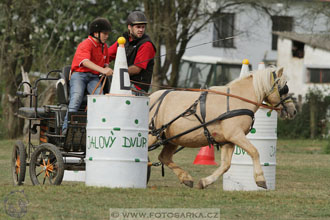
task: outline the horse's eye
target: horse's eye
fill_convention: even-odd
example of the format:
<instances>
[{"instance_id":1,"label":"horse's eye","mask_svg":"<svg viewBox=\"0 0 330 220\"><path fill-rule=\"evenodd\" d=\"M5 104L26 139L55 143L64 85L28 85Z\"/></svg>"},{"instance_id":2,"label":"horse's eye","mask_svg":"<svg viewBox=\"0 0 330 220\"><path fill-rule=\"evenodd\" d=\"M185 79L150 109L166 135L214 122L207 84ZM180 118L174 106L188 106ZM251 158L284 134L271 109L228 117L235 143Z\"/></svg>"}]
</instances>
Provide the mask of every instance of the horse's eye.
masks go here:
<instances>
[{"instance_id":1,"label":"horse's eye","mask_svg":"<svg viewBox=\"0 0 330 220\"><path fill-rule=\"evenodd\" d=\"M288 93L289 91L289 89L287 85L285 85L285 86L281 88L279 92L280 96L281 96Z\"/></svg>"}]
</instances>

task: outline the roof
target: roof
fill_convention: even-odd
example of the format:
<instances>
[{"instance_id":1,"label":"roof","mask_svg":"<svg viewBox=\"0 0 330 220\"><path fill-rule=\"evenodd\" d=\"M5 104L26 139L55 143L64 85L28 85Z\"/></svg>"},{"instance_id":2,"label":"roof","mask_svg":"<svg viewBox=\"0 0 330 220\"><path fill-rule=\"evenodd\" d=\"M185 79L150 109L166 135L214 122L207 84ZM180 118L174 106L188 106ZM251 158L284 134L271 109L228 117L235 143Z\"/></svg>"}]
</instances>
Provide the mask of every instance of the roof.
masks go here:
<instances>
[{"instance_id":1,"label":"roof","mask_svg":"<svg viewBox=\"0 0 330 220\"><path fill-rule=\"evenodd\" d=\"M216 64L220 63L231 64L237 64L242 65L242 61L237 59L233 59L221 57L211 56L197 55L199 56L184 56L183 55L182 60L193 62L202 63Z\"/></svg>"},{"instance_id":2,"label":"roof","mask_svg":"<svg viewBox=\"0 0 330 220\"><path fill-rule=\"evenodd\" d=\"M330 51L330 34L303 34L292 32L272 32L275 34L281 37L297 41L310 45L310 46L319 48L324 49Z\"/></svg>"}]
</instances>

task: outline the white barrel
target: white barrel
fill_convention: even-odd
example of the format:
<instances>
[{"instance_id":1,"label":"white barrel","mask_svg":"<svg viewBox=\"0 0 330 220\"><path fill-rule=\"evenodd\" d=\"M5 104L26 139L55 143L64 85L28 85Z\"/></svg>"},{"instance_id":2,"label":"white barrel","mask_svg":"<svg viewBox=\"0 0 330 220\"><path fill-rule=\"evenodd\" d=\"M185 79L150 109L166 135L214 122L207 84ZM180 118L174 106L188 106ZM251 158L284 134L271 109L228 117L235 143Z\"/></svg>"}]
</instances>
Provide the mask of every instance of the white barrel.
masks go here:
<instances>
[{"instance_id":1,"label":"white barrel","mask_svg":"<svg viewBox=\"0 0 330 220\"><path fill-rule=\"evenodd\" d=\"M276 162L277 125L277 112L272 110L271 114L268 109L260 108L255 115L255 122L253 128L247 136L251 143L255 146L259 153L261 166L266 180L267 188L271 190L275 190ZM230 169L223 175L223 189L228 191L237 190L249 191L258 190L262 190L262 188L258 187L255 182L253 172L253 166L251 157L243 149L236 145L234 151Z\"/></svg>"},{"instance_id":2,"label":"white barrel","mask_svg":"<svg viewBox=\"0 0 330 220\"><path fill-rule=\"evenodd\" d=\"M91 186L97 186L129 188L146 188L147 168L148 158L148 125L149 103L149 98L141 96L109 95L98 96L89 94L88 99L87 126L86 145L86 185Z\"/></svg>"}]
</instances>

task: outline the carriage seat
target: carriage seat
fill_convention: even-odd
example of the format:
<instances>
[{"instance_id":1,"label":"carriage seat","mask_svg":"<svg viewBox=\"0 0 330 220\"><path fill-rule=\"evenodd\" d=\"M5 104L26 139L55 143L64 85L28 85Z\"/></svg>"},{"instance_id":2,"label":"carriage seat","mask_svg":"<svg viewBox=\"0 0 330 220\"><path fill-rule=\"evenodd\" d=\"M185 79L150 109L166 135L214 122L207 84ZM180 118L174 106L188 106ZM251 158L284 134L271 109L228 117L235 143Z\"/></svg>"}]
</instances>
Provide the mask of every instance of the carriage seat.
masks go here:
<instances>
[{"instance_id":1,"label":"carriage seat","mask_svg":"<svg viewBox=\"0 0 330 220\"><path fill-rule=\"evenodd\" d=\"M56 85L56 89L58 104L68 106L69 104L70 86L69 82L70 83L69 79L71 70L71 65L66 65L68 66L64 66L60 75L61 78L57 81ZM82 110L86 108L87 104L87 91L85 91L85 94L82 102L80 108Z\"/></svg>"},{"instance_id":2,"label":"carriage seat","mask_svg":"<svg viewBox=\"0 0 330 220\"><path fill-rule=\"evenodd\" d=\"M69 83L69 79L71 68L71 67L72 66L68 65L63 68L61 74L60 72L61 79L58 80L56 84L56 90L58 102L58 104L62 104L67 105L69 104L69 97L70 91L69 93L70 88ZM85 108L87 105L87 91L85 91L84 99L83 100L80 109L85 109ZM108 93L110 89L110 82L109 77L108 79L103 90L104 93Z\"/></svg>"},{"instance_id":3,"label":"carriage seat","mask_svg":"<svg viewBox=\"0 0 330 220\"><path fill-rule=\"evenodd\" d=\"M65 66L64 66L60 75L61 78L57 81L56 85L56 89L58 104L61 104L68 105L69 101L69 77L71 69L71 66L69 65Z\"/></svg>"}]
</instances>

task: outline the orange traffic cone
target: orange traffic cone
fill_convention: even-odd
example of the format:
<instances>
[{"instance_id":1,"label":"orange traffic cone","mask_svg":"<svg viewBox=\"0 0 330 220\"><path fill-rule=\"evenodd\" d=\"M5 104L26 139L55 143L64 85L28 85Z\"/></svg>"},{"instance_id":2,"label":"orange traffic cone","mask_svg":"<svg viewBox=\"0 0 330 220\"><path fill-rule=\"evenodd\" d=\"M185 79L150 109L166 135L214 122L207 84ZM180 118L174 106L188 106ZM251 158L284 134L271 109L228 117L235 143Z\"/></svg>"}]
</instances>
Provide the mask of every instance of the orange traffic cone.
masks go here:
<instances>
[{"instance_id":1,"label":"orange traffic cone","mask_svg":"<svg viewBox=\"0 0 330 220\"><path fill-rule=\"evenodd\" d=\"M208 146L201 147L201 148L194 161L193 164L206 165L217 165L217 164L214 160L214 147L215 146L211 145L211 148Z\"/></svg>"}]
</instances>

